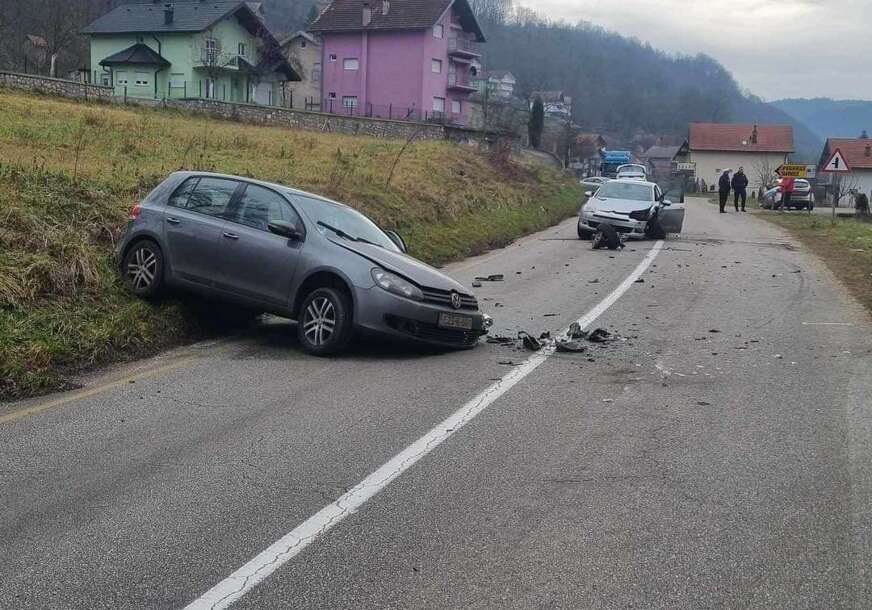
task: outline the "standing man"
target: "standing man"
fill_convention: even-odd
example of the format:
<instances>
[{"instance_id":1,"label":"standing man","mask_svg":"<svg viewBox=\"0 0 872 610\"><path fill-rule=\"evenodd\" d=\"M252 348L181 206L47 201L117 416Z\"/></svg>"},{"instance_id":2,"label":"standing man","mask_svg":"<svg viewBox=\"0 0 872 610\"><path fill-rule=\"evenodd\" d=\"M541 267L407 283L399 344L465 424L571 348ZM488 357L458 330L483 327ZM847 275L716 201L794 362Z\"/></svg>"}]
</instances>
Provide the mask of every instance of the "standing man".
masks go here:
<instances>
[{"instance_id":1,"label":"standing man","mask_svg":"<svg viewBox=\"0 0 872 610\"><path fill-rule=\"evenodd\" d=\"M741 198L741 212L746 212L746 206L748 179L744 172L744 168L740 166L733 178L731 184L734 194L734 203L736 211L740 211L739 203Z\"/></svg>"},{"instance_id":2,"label":"standing man","mask_svg":"<svg viewBox=\"0 0 872 610\"><path fill-rule=\"evenodd\" d=\"M721 214L725 213L725 207L731 190L730 169L725 169L719 180L719 210Z\"/></svg>"},{"instance_id":3,"label":"standing man","mask_svg":"<svg viewBox=\"0 0 872 610\"><path fill-rule=\"evenodd\" d=\"M782 194L781 203L779 207L779 211L784 210L789 210L790 209L792 193L795 191L795 178L791 177L781 178L781 190Z\"/></svg>"}]
</instances>

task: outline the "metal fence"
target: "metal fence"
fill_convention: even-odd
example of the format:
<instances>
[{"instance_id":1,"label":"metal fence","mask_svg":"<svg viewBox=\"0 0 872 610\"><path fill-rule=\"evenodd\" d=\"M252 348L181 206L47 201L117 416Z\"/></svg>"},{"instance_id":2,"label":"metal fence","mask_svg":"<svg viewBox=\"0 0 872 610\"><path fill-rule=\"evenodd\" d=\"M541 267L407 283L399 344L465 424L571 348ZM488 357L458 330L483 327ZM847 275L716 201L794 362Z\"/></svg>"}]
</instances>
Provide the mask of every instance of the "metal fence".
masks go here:
<instances>
[{"instance_id":1,"label":"metal fence","mask_svg":"<svg viewBox=\"0 0 872 610\"><path fill-rule=\"evenodd\" d=\"M335 98L326 98L319 103L306 101L306 109L344 116L419 122L430 122L443 124L464 125L467 117L459 113L432 111L423 110L414 106L387 104L363 104L351 103Z\"/></svg>"}]
</instances>

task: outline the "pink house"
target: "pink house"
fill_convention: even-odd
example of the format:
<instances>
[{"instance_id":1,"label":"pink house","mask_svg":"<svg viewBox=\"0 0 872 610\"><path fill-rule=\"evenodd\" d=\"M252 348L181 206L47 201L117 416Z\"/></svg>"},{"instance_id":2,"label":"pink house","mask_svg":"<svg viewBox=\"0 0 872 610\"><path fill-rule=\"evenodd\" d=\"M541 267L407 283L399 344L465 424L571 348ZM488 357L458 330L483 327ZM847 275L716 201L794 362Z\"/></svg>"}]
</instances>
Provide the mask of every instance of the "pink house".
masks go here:
<instances>
[{"instance_id":1,"label":"pink house","mask_svg":"<svg viewBox=\"0 0 872 610\"><path fill-rule=\"evenodd\" d=\"M485 37L467 0L335 0L308 30L323 35L322 110L327 112L410 120L444 119L453 123L466 124L468 115L468 96L476 91L471 82L479 67L479 54L474 43L485 43Z\"/></svg>"}]
</instances>

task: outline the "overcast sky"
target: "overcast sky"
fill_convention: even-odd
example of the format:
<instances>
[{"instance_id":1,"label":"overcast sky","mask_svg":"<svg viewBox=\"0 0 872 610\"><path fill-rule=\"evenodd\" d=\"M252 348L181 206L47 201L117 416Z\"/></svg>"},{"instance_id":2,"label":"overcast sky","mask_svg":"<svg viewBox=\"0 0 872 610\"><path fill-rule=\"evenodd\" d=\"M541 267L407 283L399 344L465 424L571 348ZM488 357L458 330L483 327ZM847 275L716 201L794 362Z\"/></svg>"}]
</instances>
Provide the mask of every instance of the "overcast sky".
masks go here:
<instances>
[{"instance_id":1,"label":"overcast sky","mask_svg":"<svg viewBox=\"0 0 872 610\"><path fill-rule=\"evenodd\" d=\"M731 71L741 86L768 100L790 97L831 97L849 99L872 99L872 67L868 50L872 44L872 0L619 0L612 2L600 0L517 0L522 4L552 19L562 18L573 23L584 20L628 36L634 36L664 51L690 53L704 52L716 58Z\"/></svg>"}]
</instances>

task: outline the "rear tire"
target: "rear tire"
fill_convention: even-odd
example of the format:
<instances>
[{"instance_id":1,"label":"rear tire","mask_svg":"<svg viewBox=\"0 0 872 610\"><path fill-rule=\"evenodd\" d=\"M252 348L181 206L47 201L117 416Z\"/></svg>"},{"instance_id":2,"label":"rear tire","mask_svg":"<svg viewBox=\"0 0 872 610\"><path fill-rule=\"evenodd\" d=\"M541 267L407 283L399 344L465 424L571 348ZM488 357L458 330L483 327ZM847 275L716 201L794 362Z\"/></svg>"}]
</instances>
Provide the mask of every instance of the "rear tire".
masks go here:
<instances>
[{"instance_id":1,"label":"rear tire","mask_svg":"<svg viewBox=\"0 0 872 610\"><path fill-rule=\"evenodd\" d=\"M297 333L302 349L315 356L329 356L344 352L353 337L352 308L350 298L343 292L334 288L320 288L315 290L306 297L301 306L298 318Z\"/></svg>"},{"instance_id":2,"label":"rear tire","mask_svg":"<svg viewBox=\"0 0 872 610\"><path fill-rule=\"evenodd\" d=\"M139 298L148 300L157 298L164 289L164 263L161 249L153 240L145 239L137 242L129 248L122 261L121 269L125 286L130 293Z\"/></svg>"}]
</instances>

